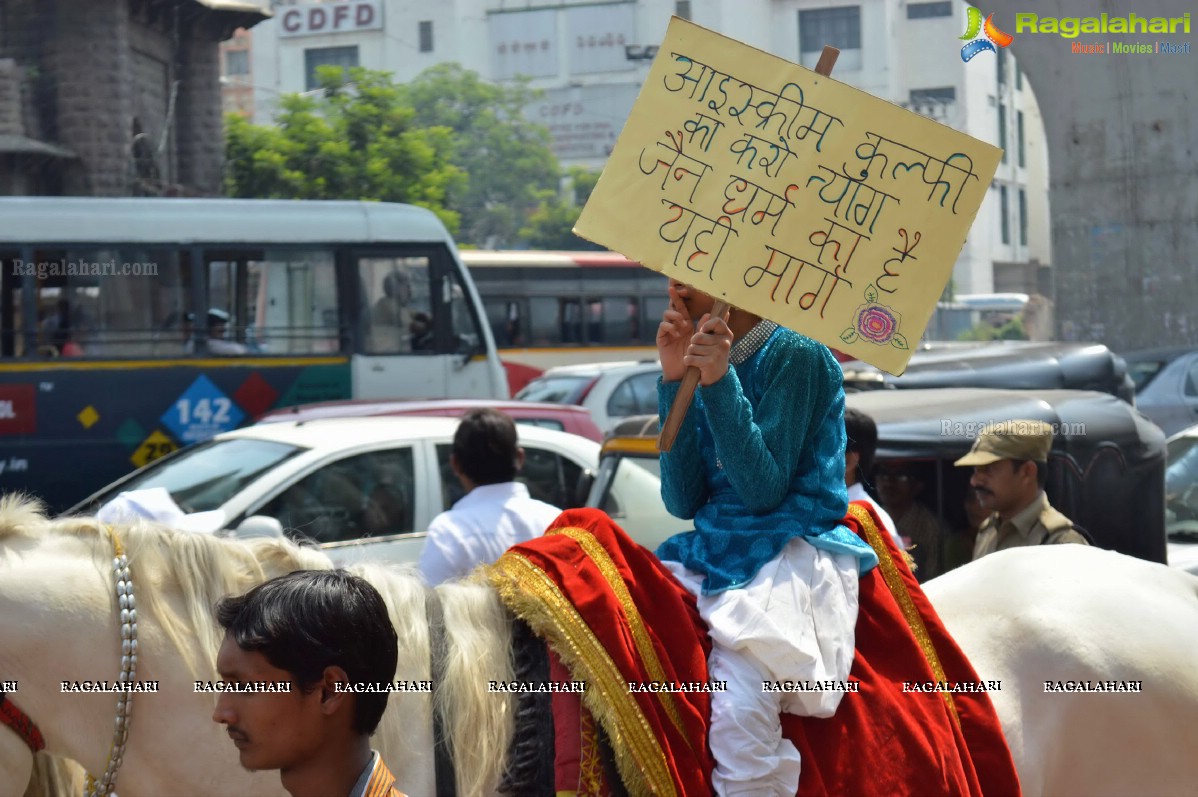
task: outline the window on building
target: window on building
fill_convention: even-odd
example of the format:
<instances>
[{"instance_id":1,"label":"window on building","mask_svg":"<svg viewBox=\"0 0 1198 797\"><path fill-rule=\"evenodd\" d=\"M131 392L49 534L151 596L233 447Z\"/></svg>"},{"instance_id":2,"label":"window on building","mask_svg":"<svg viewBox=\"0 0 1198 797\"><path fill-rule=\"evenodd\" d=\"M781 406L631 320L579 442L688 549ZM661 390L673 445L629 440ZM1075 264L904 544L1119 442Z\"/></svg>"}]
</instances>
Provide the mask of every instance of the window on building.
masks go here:
<instances>
[{"instance_id":1,"label":"window on building","mask_svg":"<svg viewBox=\"0 0 1198 797\"><path fill-rule=\"evenodd\" d=\"M836 47L842 52L836 66L845 70L861 69L861 23L859 6L839 7L799 11L800 56L802 65L810 68L814 67L825 45Z\"/></svg>"},{"instance_id":2,"label":"window on building","mask_svg":"<svg viewBox=\"0 0 1198 797\"><path fill-rule=\"evenodd\" d=\"M907 19L922 19L952 16L952 6L951 2L921 2L907 4Z\"/></svg>"},{"instance_id":3,"label":"window on building","mask_svg":"<svg viewBox=\"0 0 1198 797\"><path fill-rule=\"evenodd\" d=\"M1028 220L1026 191L1020 187L1018 196L1019 212L1020 242L1021 246L1026 246L1028 242Z\"/></svg>"},{"instance_id":4,"label":"window on building","mask_svg":"<svg viewBox=\"0 0 1198 797\"><path fill-rule=\"evenodd\" d=\"M240 75L246 75L250 73L249 62L249 52L246 50L229 50L225 52L225 74L229 76Z\"/></svg>"},{"instance_id":5,"label":"window on building","mask_svg":"<svg viewBox=\"0 0 1198 797\"><path fill-rule=\"evenodd\" d=\"M686 20L691 20L691 4L690 0L676 0L675 7L675 15Z\"/></svg>"},{"instance_id":6,"label":"window on building","mask_svg":"<svg viewBox=\"0 0 1198 797\"><path fill-rule=\"evenodd\" d=\"M433 29L433 22L427 20L418 22L419 46L419 51L423 53L431 52L434 50Z\"/></svg>"},{"instance_id":7,"label":"window on building","mask_svg":"<svg viewBox=\"0 0 1198 797\"><path fill-rule=\"evenodd\" d=\"M1017 161L1019 167L1026 167L1025 140L1024 115L1022 111L1017 111Z\"/></svg>"},{"instance_id":8,"label":"window on building","mask_svg":"<svg viewBox=\"0 0 1198 797\"><path fill-rule=\"evenodd\" d=\"M1006 83L1006 53L1005 49L999 48L997 52L996 69L997 67L997 81L1000 86Z\"/></svg>"},{"instance_id":9,"label":"window on building","mask_svg":"<svg viewBox=\"0 0 1198 797\"><path fill-rule=\"evenodd\" d=\"M1010 244L1009 213L1009 207L1008 190L1006 186L1000 186L1000 214L1001 242L1004 244Z\"/></svg>"},{"instance_id":10,"label":"window on building","mask_svg":"<svg viewBox=\"0 0 1198 797\"><path fill-rule=\"evenodd\" d=\"M1000 102L997 107L998 109L998 146L1003 149L1002 160L1003 163L1007 163L1008 159L1006 150L1007 146L1007 122L1005 105Z\"/></svg>"},{"instance_id":11,"label":"window on building","mask_svg":"<svg viewBox=\"0 0 1198 797\"><path fill-rule=\"evenodd\" d=\"M945 103L955 101L956 97L955 87L940 87L936 88L915 89L910 91L910 100L912 104L936 102L934 103Z\"/></svg>"},{"instance_id":12,"label":"window on building","mask_svg":"<svg viewBox=\"0 0 1198 797\"><path fill-rule=\"evenodd\" d=\"M342 47L312 48L304 50L305 70L305 90L311 91L319 87L317 68L324 66L336 66L346 70L359 65L357 46L344 46Z\"/></svg>"}]
</instances>

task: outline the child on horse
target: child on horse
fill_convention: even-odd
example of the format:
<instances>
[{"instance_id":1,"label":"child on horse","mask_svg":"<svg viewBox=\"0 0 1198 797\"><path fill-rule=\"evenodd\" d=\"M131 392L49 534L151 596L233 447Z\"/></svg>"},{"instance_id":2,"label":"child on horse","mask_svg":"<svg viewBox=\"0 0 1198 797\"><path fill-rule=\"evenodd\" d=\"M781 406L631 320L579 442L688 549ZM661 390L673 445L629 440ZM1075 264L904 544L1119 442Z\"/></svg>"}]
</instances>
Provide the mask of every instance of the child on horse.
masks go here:
<instances>
[{"instance_id":1,"label":"child on horse","mask_svg":"<svg viewBox=\"0 0 1198 797\"><path fill-rule=\"evenodd\" d=\"M663 369L658 398L663 423L688 365L700 368L700 387L670 452L661 454L662 496L671 514L695 521L695 530L675 535L661 545L656 554L693 595L713 641L708 677L727 683L727 692L713 692L709 738L716 766L712 779L717 795L796 795L800 772L800 753L781 733L779 712L824 717L833 715L844 692L836 689L783 692L765 690L765 681L846 681L853 661L859 576L878 564L873 550L841 524L846 512L844 398L841 368L826 346L754 315L735 309L728 320L710 316L713 298L671 279L670 302L655 337Z\"/></svg>"}]
</instances>

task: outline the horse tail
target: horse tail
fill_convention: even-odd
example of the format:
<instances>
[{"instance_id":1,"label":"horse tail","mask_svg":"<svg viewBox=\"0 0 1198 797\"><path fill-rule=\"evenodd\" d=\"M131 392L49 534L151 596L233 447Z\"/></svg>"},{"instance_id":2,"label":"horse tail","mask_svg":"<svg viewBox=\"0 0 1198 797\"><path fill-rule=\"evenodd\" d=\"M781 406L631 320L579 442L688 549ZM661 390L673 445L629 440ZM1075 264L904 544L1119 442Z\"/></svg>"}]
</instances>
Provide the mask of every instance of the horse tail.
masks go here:
<instances>
[{"instance_id":1,"label":"horse tail","mask_svg":"<svg viewBox=\"0 0 1198 797\"><path fill-rule=\"evenodd\" d=\"M514 679L515 668L511 648L511 618L500 602L497 593L483 581L466 580L441 584L436 589L443 605L447 650L443 683L436 685L434 710L439 711L449 732L449 748L455 762L457 790L460 797L481 797L496 790L504 771L513 735L515 700L489 691L490 681L509 683Z\"/></svg>"},{"instance_id":2,"label":"horse tail","mask_svg":"<svg viewBox=\"0 0 1198 797\"><path fill-rule=\"evenodd\" d=\"M86 774L83 768L73 760L43 751L35 754L30 781L23 797L76 797L83 791Z\"/></svg>"}]
</instances>

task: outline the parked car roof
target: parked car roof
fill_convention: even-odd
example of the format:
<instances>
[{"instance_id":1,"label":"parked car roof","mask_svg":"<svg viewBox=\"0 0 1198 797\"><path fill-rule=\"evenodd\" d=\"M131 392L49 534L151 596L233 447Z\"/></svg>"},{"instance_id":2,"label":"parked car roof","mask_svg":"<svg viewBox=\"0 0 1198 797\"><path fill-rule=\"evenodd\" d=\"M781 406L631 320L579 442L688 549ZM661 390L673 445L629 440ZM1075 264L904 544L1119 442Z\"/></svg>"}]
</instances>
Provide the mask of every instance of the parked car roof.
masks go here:
<instances>
[{"instance_id":1,"label":"parked car roof","mask_svg":"<svg viewBox=\"0 0 1198 797\"><path fill-rule=\"evenodd\" d=\"M300 422L342 417L375 416L433 416L458 417L473 409L494 408L509 415L518 422L577 434L597 442L601 441L602 433L586 409L575 405L520 401L503 401L479 399L450 399L417 401L360 399L311 403L268 411L257 420L258 425L291 421Z\"/></svg>"}]
</instances>

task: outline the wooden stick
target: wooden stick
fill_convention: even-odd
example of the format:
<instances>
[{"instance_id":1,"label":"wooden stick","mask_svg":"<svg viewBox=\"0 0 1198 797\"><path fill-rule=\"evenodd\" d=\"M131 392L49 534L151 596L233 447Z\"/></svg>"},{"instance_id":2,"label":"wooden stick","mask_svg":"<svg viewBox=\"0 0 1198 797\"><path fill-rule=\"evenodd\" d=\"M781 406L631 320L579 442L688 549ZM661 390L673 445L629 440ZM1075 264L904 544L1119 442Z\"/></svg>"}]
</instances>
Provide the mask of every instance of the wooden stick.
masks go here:
<instances>
[{"instance_id":1,"label":"wooden stick","mask_svg":"<svg viewBox=\"0 0 1198 797\"><path fill-rule=\"evenodd\" d=\"M689 366L686 371L677 394L659 434L657 445L660 452L670 452L691 403L700 378L700 371L697 367ZM825 46L814 71L821 75L829 76L839 55L839 50L830 46ZM711 313L712 317L722 317L730 308L727 302L717 299Z\"/></svg>"}]
</instances>

